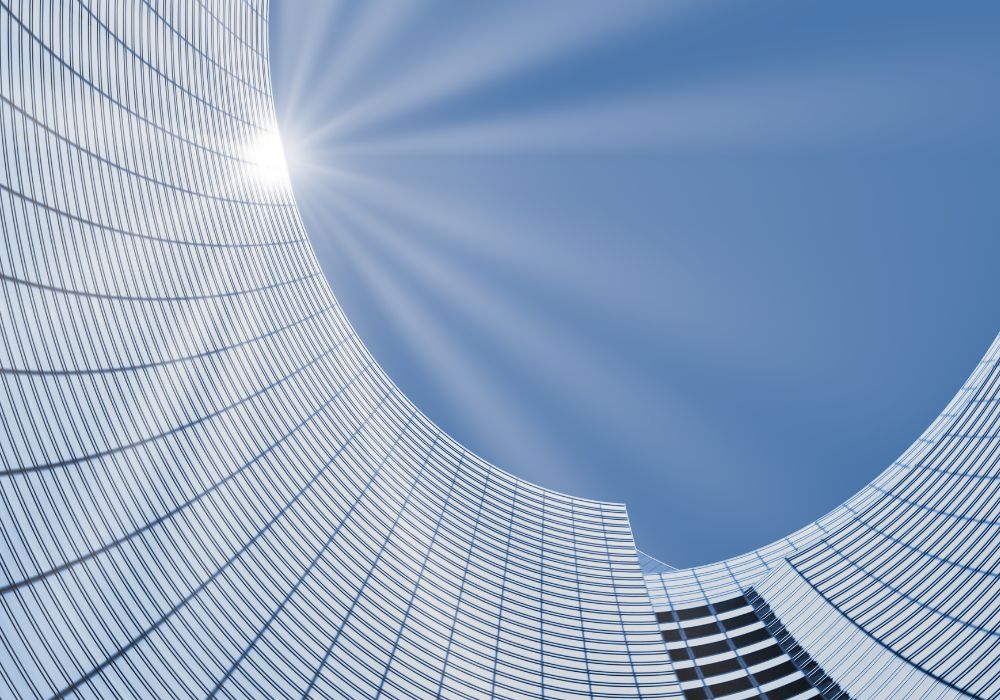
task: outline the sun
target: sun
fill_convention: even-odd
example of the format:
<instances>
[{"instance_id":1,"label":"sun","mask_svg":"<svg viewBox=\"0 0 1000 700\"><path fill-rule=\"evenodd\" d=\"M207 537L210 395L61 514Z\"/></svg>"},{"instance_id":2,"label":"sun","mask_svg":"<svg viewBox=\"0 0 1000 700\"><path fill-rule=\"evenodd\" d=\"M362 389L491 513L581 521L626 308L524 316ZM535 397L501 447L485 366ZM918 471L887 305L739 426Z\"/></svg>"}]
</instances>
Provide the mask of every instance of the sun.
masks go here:
<instances>
[{"instance_id":1,"label":"sun","mask_svg":"<svg viewBox=\"0 0 1000 700\"><path fill-rule=\"evenodd\" d=\"M254 178L266 184L274 186L282 186L290 184L289 170L285 150L280 133L276 130L263 133L245 148L243 156L247 164L247 169Z\"/></svg>"}]
</instances>

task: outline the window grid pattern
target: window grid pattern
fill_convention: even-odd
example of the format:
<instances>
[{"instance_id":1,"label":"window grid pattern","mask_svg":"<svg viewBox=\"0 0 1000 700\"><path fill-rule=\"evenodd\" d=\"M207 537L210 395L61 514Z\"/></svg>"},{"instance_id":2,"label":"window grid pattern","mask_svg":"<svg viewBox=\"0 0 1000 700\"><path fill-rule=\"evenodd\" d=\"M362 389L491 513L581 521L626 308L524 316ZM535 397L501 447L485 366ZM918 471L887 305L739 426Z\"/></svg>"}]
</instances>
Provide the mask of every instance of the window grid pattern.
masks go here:
<instances>
[{"instance_id":1,"label":"window grid pattern","mask_svg":"<svg viewBox=\"0 0 1000 700\"><path fill-rule=\"evenodd\" d=\"M783 652L802 673L812 687L816 688L818 694L826 700L849 700L849 696L795 640L769 606L752 588L747 594L747 598L751 602L758 617L764 624L768 633L772 637Z\"/></svg>"},{"instance_id":2,"label":"window grid pattern","mask_svg":"<svg viewBox=\"0 0 1000 700\"><path fill-rule=\"evenodd\" d=\"M658 613L743 594L750 595L785 645L809 654L831 681L853 697L1000 698L1000 453L1000 341L998 337L949 406L902 457L853 498L817 522L768 547L720 563L678 571L646 570L647 585Z\"/></svg>"},{"instance_id":3,"label":"window grid pattern","mask_svg":"<svg viewBox=\"0 0 1000 700\"><path fill-rule=\"evenodd\" d=\"M763 698L778 700L818 698L836 698L848 700L848 696L837 689L833 692L822 692L835 684L820 684L826 677L815 663L800 648L794 649L794 642L787 633L777 634L775 623L770 627L752 600L758 598L752 589L744 596L711 600L702 605L661 610L655 614L685 696L689 700Z\"/></svg>"},{"instance_id":4,"label":"window grid pattern","mask_svg":"<svg viewBox=\"0 0 1000 700\"><path fill-rule=\"evenodd\" d=\"M276 134L268 70L266 0L0 0L0 233L0 696L27 697L598 697L784 697L844 693L853 697L1000 698L1000 428L1000 338L947 409L900 459L842 507L779 542L718 564L679 571L636 552L624 506L559 495L513 477L466 451L415 409L377 366L348 323L318 268L286 180L255 163L251 148ZM693 636L701 625L715 625L739 669L712 667ZM769 680L761 672L776 646L797 671ZM728 629L738 617L750 614L758 621Z\"/></svg>"},{"instance_id":5,"label":"window grid pattern","mask_svg":"<svg viewBox=\"0 0 1000 700\"><path fill-rule=\"evenodd\" d=\"M276 133L267 66L267 3L243 1L0 0L0 227L0 533L0 697L545 697L668 697L681 695L648 599L624 507L554 493L513 477L469 453L416 411L372 360L338 307L314 259L286 181L262 170L247 149Z\"/></svg>"}]
</instances>

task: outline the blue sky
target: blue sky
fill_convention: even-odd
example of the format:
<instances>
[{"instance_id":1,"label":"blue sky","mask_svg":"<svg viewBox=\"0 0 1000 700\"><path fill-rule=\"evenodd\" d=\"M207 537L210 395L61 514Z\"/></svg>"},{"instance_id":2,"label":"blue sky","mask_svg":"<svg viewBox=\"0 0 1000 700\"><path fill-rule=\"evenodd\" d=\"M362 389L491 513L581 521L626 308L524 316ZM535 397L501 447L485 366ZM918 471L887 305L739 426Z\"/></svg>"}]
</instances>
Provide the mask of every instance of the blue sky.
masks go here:
<instances>
[{"instance_id":1,"label":"blue sky","mask_svg":"<svg viewBox=\"0 0 1000 700\"><path fill-rule=\"evenodd\" d=\"M561 491L627 503L639 548L677 566L706 563L768 543L833 508L894 460L942 409L1000 328L1000 128L1000 5L993 3L628 1L446 3L273 0L271 40L276 105L297 198L319 259L350 319L379 362L423 411L471 449L515 474Z\"/></svg>"}]
</instances>

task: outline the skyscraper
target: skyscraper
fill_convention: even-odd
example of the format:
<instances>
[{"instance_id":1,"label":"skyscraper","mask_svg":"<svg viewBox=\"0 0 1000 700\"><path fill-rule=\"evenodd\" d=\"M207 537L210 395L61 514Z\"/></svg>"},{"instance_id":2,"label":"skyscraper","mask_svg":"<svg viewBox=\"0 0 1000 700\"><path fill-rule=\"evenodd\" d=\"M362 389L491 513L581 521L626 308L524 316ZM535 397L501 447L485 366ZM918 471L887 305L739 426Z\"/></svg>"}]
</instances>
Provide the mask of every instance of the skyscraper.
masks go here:
<instances>
[{"instance_id":1,"label":"skyscraper","mask_svg":"<svg viewBox=\"0 0 1000 700\"><path fill-rule=\"evenodd\" d=\"M0 121L4 168L0 173L0 330L0 459L0 600L0 695L114 697L688 697L1000 697L1000 490L997 478L998 341L944 413L896 463L842 507L778 543L718 564L678 572L636 551L624 506L562 495L513 477L465 450L413 407L375 363L346 320L317 266L281 164L268 74L266 1L133 2L0 2Z\"/></svg>"}]
</instances>

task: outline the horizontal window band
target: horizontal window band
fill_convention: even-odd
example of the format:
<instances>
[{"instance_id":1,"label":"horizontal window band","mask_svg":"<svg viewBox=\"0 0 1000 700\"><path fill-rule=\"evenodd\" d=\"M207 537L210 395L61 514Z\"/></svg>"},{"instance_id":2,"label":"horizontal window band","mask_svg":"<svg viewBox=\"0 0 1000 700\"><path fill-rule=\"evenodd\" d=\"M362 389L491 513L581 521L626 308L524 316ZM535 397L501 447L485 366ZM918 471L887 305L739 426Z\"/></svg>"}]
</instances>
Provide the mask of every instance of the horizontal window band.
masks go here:
<instances>
[{"instance_id":1,"label":"horizontal window band","mask_svg":"<svg viewBox=\"0 0 1000 700\"><path fill-rule=\"evenodd\" d=\"M783 655L783 650L775 643L761 649L748 653L742 656L747 666L750 667L766 662Z\"/></svg>"},{"instance_id":2,"label":"horizontal window band","mask_svg":"<svg viewBox=\"0 0 1000 700\"><path fill-rule=\"evenodd\" d=\"M787 700L796 696L814 687L804 678L798 678L790 683L767 691L766 694L768 700ZM846 698L848 696L837 696Z\"/></svg>"},{"instance_id":3,"label":"horizontal window band","mask_svg":"<svg viewBox=\"0 0 1000 700\"><path fill-rule=\"evenodd\" d=\"M765 685L784 677L792 675L798 671L797 667L790 660L777 665L763 670L753 674L754 680L760 685Z\"/></svg>"}]
</instances>

